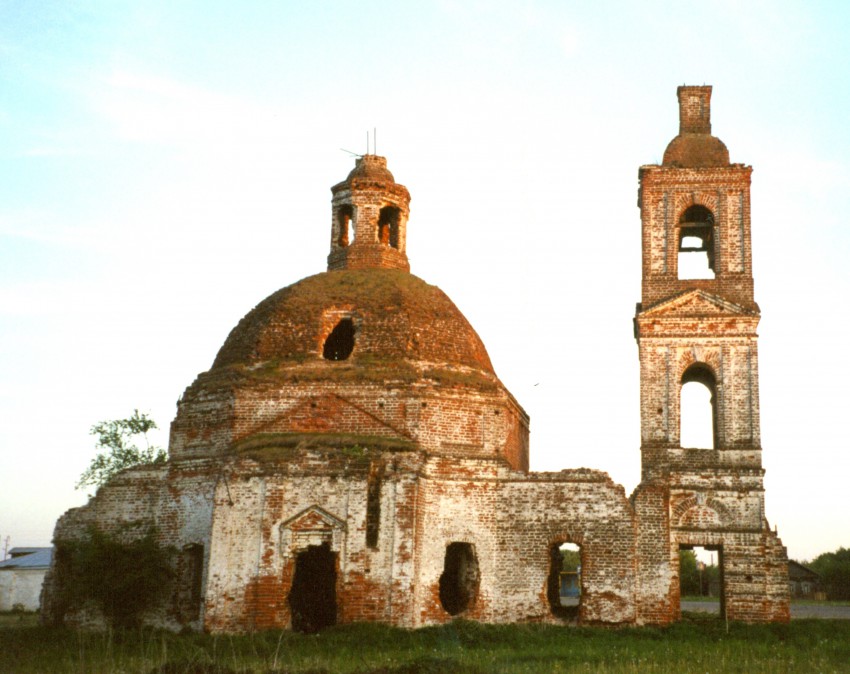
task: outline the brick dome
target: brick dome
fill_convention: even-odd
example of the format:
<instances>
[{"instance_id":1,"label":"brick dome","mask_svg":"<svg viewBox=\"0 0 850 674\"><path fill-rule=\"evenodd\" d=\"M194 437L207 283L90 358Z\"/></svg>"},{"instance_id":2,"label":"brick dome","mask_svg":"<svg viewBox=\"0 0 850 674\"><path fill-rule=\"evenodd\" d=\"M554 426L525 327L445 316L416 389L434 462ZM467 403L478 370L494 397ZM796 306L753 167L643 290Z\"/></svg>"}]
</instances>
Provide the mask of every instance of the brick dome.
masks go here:
<instances>
[{"instance_id":1,"label":"brick dome","mask_svg":"<svg viewBox=\"0 0 850 674\"><path fill-rule=\"evenodd\" d=\"M306 278L271 295L246 315L232 331L217 355L212 369L262 366L289 369L300 364L307 368L328 367L327 376L333 378L337 368L343 368L349 377L352 368L372 371L403 363L435 366L439 369L475 370L495 379L490 360L482 341L460 311L441 290L404 271L388 269L326 271ZM347 320L350 324L354 347L343 359L324 353L325 344L336 327ZM345 360L343 364L327 360Z\"/></svg>"},{"instance_id":2,"label":"brick dome","mask_svg":"<svg viewBox=\"0 0 850 674\"><path fill-rule=\"evenodd\" d=\"M395 184L394 177L387 167L387 161L385 157L369 154L358 157L355 168L350 171L345 182L349 183L354 180L365 180L391 184Z\"/></svg>"},{"instance_id":3,"label":"brick dome","mask_svg":"<svg viewBox=\"0 0 850 674\"><path fill-rule=\"evenodd\" d=\"M179 400L168 449L172 459L205 458L249 451L260 452L265 459L284 463L308 446L330 451L312 467L325 471L341 448L383 446L443 455L500 457L516 470L528 470L528 417L496 376L484 345L465 317L441 290L410 274L405 251L409 195L406 188L393 182L383 157L363 156L347 180L333 187L330 270L304 279L269 296L248 313L229 334L209 371L200 374Z\"/></svg>"},{"instance_id":4,"label":"brick dome","mask_svg":"<svg viewBox=\"0 0 850 674\"><path fill-rule=\"evenodd\" d=\"M663 157L663 165L681 168L727 167L730 163L728 149L720 139L712 135L695 133L684 133L677 136L668 144Z\"/></svg>"}]
</instances>

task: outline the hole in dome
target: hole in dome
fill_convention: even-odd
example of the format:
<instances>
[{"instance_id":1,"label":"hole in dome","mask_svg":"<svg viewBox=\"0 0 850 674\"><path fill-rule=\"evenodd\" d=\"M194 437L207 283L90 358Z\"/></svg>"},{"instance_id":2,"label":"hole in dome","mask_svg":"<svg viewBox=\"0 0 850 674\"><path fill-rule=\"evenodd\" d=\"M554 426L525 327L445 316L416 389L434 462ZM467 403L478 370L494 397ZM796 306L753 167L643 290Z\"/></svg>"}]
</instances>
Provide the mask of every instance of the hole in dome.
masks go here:
<instances>
[{"instance_id":1,"label":"hole in dome","mask_svg":"<svg viewBox=\"0 0 850 674\"><path fill-rule=\"evenodd\" d=\"M354 346L355 329L352 319L346 317L337 324L328 336L325 342L323 350L323 357L326 359L336 361L347 359L352 353Z\"/></svg>"}]
</instances>

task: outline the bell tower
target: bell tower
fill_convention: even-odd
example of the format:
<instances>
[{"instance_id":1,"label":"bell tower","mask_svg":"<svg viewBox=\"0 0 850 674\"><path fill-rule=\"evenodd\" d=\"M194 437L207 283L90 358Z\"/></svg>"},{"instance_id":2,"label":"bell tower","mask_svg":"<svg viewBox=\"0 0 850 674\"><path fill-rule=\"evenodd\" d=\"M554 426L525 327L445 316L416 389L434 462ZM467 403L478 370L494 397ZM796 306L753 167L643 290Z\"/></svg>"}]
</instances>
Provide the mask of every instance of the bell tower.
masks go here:
<instances>
[{"instance_id":1,"label":"bell tower","mask_svg":"<svg viewBox=\"0 0 850 674\"><path fill-rule=\"evenodd\" d=\"M387 161L385 157L367 154L357 158L356 165L345 180L331 188L332 194L331 250L328 259L328 271L343 269L389 268L409 271L409 263L406 254L406 230L409 213L410 194L405 187L396 183L393 176L387 168Z\"/></svg>"},{"instance_id":2,"label":"bell tower","mask_svg":"<svg viewBox=\"0 0 850 674\"><path fill-rule=\"evenodd\" d=\"M640 167L638 205L641 210L643 259L642 270L642 296L635 320L641 367L641 438L644 451L643 472L646 477L664 466L670 449L680 447L680 388L692 380L706 385L712 397L713 450L760 450L757 351L758 306L753 297L750 226L750 182L752 167L730 163L727 147L711 134L710 111L711 86L678 87L680 131L666 149L663 164Z\"/></svg>"},{"instance_id":3,"label":"bell tower","mask_svg":"<svg viewBox=\"0 0 850 674\"><path fill-rule=\"evenodd\" d=\"M659 604L645 610L653 616L678 606L678 550L701 546L718 552L721 569L721 611L729 618L749 621L788 620L787 559L779 538L769 529L765 515L759 415L757 333L760 314L753 293L750 226L750 166L730 163L727 147L711 133L710 110L711 86L682 86L678 88L680 132L667 146L662 164L640 167L638 200L642 226L642 295L634 321L640 364L641 441L642 482L635 496L644 537L642 565L669 570L669 575L656 576L656 596L666 596L666 608ZM682 388L694 382L707 388L709 432L699 447L682 446ZM660 524L667 530L668 548L653 550L650 527Z\"/></svg>"}]
</instances>

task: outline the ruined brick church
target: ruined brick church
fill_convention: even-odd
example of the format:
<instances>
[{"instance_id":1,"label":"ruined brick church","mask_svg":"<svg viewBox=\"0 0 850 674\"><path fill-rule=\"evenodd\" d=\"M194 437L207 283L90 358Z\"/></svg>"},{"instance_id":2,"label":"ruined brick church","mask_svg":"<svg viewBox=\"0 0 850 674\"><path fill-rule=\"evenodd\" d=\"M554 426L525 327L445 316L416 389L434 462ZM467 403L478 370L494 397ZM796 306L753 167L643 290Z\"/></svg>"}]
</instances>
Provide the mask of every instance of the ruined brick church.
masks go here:
<instances>
[{"instance_id":1,"label":"ruined brick church","mask_svg":"<svg viewBox=\"0 0 850 674\"><path fill-rule=\"evenodd\" d=\"M710 133L710 86L679 87L680 130L665 151L662 164L640 166L638 200L642 229L642 295L634 321L640 367L642 481L630 497L603 472L584 468L554 472L529 472L529 417L496 375L483 342L444 292L411 274L406 251L410 193L393 179L383 156L362 155L346 179L333 187L328 270L275 292L250 311L232 331L208 371L199 375L179 400L166 464L128 469L101 488L86 506L68 511L56 524L57 543L82 537L92 525L107 531L129 531L127 524L153 525L162 545L171 551L175 573L165 600L145 618L151 625L214 631L286 628L310 630L337 623L376 621L412 628L462 618L493 623L570 620L581 624L666 624L679 618L679 551L699 545L719 552L721 613L733 621L788 621L787 552L766 521L759 427L757 328L760 316L753 294L750 225L750 166L730 163L726 146ZM691 381L711 391L714 448L680 446L680 390ZM46 619L80 624L100 620L90 607L62 603L63 561L58 553L42 594ZM580 546L580 600L572 616L559 603L560 546L566 542ZM685 278L678 265L688 253L707 259L708 278Z\"/></svg>"}]
</instances>

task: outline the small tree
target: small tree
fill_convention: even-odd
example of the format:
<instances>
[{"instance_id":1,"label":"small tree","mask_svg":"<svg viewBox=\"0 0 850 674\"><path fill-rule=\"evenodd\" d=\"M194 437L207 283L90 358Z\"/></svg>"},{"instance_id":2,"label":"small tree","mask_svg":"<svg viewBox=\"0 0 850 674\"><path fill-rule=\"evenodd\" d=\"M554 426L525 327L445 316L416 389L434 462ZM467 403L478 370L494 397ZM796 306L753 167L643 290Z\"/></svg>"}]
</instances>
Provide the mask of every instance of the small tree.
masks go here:
<instances>
[{"instance_id":1,"label":"small tree","mask_svg":"<svg viewBox=\"0 0 850 674\"><path fill-rule=\"evenodd\" d=\"M103 450L97 454L88 467L81 475L76 485L77 490L87 486L100 487L120 471L133 466L161 464L165 462L167 457L166 452L160 447L150 445L146 432L158 428L155 422L145 414L140 414L136 408L130 418L98 422L91 429L89 434L97 436L97 448ZM144 448L139 448L136 443L140 435L144 441Z\"/></svg>"}]
</instances>

